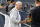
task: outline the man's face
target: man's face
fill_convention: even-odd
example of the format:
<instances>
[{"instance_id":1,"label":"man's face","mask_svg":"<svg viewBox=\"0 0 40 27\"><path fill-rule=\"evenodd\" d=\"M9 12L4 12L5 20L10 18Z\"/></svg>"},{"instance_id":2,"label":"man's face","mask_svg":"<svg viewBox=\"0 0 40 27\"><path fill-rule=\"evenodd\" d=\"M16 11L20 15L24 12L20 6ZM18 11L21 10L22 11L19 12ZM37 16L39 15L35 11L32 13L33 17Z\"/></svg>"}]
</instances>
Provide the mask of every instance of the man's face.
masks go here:
<instances>
[{"instance_id":1,"label":"man's face","mask_svg":"<svg viewBox=\"0 0 40 27\"><path fill-rule=\"evenodd\" d=\"M22 3L18 3L20 4L17 4L17 6L20 10L22 7Z\"/></svg>"},{"instance_id":2,"label":"man's face","mask_svg":"<svg viewBox=\"0 0 40 27\"><path fill-rule=\"evenodd\" d=\"M10 1L8 1L8 4L10 4Z\"/></svg>"},{"instance_id":3,"label":"man's face","mask_svg":"<svg viewBox=\"0 0 40 27\"><path fill-rule=\"evenodd\" d=\"M39 3L37 4L36 5L36 6L40 6L40 3Z\"/></svg>"},{"instance_id":4,"label":"man's face","mask_svg":"<svg viewBox=\"0 0 40 27\"><path fill-rule=\"evenodd\" d=\"M28 6L27 5L23 6L27 8Z\"/></svg>"},{"instance_id":5,"label":"man's face","mask_svg":"<svg viewBox=\"0 0 40 27\"><path fill-rule=\"evenodd\" d=\"M4 7L4 5L1 6Z\"/></svg>"},{"instance_id":6,"label":"man's face","mask_svg":"<svg viewBox=\"0 0 40 27\"><path fill-rule=\"evenodd\" d=\"M36 1L35 5L38 6L40 6L40 2Z\"/></svg>"},{"instance_id":7,"label":"man's face","mask_svg":"<svg viewBox=\"0 0 40 27\"><path fill-rule=\"evenodd\" d=\"M30 8L32 8L31 5Z\"/></svg>"},{"instance_id":8,"label":"man's face","mask_svg":"<svg viewBox=\"0 0 40 27\"><path fill-rule=\"evenodd\" d=\"M15 2L13 2L13 5L15 5Z\"/></svg>"}]
</instances>

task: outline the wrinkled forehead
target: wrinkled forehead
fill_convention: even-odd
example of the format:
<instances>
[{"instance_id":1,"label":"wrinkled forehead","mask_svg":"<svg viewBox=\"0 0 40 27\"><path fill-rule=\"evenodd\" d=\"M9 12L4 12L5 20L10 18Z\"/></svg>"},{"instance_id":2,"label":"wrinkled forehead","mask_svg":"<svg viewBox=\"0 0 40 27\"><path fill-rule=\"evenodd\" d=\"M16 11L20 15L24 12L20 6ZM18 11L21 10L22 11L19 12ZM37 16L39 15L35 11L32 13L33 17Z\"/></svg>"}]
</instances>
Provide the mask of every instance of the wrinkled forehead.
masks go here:
<instances>
[{"instance_id":1,"label":"wrinkled forehead","mask_svg":"<svg viewBox=\"0 0 40 27\"><path fill-rule=\"evenodd\" d=\"M21 4L22 6L22 3L17 3L17 5Z\"/></svg>"},{"instance_id":2,"label":"wrinkled forehead","mask_svg":"<svg viewBox=\"0 0 40 27\"><path fill-rule=\"evenodd\" d=\"M18 5L23 3L17 3Z\"/></svg>"}]
</instances>

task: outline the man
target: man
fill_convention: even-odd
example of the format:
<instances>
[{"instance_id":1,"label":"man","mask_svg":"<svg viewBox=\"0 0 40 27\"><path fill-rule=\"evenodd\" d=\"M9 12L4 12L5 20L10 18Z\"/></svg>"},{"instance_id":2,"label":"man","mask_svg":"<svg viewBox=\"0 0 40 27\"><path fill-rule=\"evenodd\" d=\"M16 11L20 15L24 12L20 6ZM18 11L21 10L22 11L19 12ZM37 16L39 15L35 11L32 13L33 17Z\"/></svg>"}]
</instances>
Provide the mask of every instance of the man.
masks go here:
<instances>
[{"instance_id":1,"label":"man","mask_svg":"<svg viewBox=\"0 0 40 27\"><path fill-rule=\"evenodd\" d=\"M10 0L7 0L6 12L7 15L8 12L8 7L10 3Z\"/></svg>"},{"instance_id":2,"label":"man","mask_svg":"<svg viewBox=\"0 0 40 27\"><path fill-rule=\"evenodd\" d=\"M40 2L38 2L38 6L31 9L29 15L29 16L32 20L31 21L31 27L40 27Z\"/></svg>"},{"instance_id":3,"label":"man","mask_svg":"<svg viewBox=\"0 0 40 27\"><path fill-rule=\"evenodd\" d=\"M33 7L31 4L30 9L34 7L34 5Z\"/></svg>"},{"instance_id":4,"label":"man","mask_svg":"<svg viewBox=\"0 0 40 27\"><path fill-rule=\"evenodd\" d=\"M5 10L4 4L1 4L0 13L0 27L4 27L5 21L5 15L2 15L6 13Z\"/></svg>"},{"instance_id":5,"label":"man","mask_svg":"<svg viewBox=\"0 0 40 27\"><path fill-rule=\"evenodd\" d=\"M21 23L26 23L23 21L21 22L21 17L19 11L21 11L22 3L23 2L18 1L17 3L16 1L15 8L13 8L10 12L10 27L21 27Z\"/></svg>"},{"instance_id":6,"label":"man","mask_svg":"<svg viewBox=\"0 0 40 27\"><path fill-rule=\"evenodd\" d=\"M10 12L15 6L15 2L13 1L15 0L11 1L10 5L8 7L8 12Z\"/></svg>"},{"instance_id":7,"label":"man","mask_svg":"<svg viewBox=\"0 0 40 27\"><path fill-rule=\"evenodd\" d=\"M1 4L1 8L5 8L4 4Z\"/></svg>"},{"instance_id":8,"label":"man","mask_svg":"<svg viewBox=\"0 0 40 27\"><path fill-rule=\"evenodd\" d=\"M9 6L10 7L14 6L15 4L14 0L12 1L11 2Z\"/></svg>"},{"instance_id":9,"label":"man","mask_svg":"<svg viewBox=\"0 0 40 27\"><path fill-rule=\"evenodd\" d=\"M27 10L28 4L25 4L24 7L25 12L27 12Z\"/></svg>"},{"instance_id":10,"label":"man","mask_svg":"<svg viewBox=\"0 0 40 27\"><path fill-rule=\"evenodd\" d=\"M4 13L5 15L6 11L4 4L1 4L0 12Z\"/></svg>"}]
</instances>

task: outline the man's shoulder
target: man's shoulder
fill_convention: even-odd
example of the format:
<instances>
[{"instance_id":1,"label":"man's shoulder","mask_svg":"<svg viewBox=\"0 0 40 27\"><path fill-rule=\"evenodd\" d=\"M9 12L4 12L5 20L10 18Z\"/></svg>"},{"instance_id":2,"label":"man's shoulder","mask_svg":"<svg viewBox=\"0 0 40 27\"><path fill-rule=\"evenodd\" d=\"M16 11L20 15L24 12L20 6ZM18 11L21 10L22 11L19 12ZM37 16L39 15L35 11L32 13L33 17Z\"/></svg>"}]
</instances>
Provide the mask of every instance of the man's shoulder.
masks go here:
<instances>
[{"instance_id":1,"label":"man's shoulder","mask_svg":"<svg viewBox=\"0 0 40 27\"><path fill-rule=\"evenodd\" d=\"M40 11L40 6L35 6L37 7L33 7L30 11L34 12L39 11Z\"/></svg>"},{"instance_id":2,"label":"man's shoulder","mask_svg":"<svg viewBox=\"0 0 40 27\"><path fill-rule=\"evenodd\" d=\"M38 6L36 6L30 9L31 10L36 10Z\"/></svg>"},{"instance_id":3,"label":"man's shoulder","mask_svg":"<svg viewBox=\"0 0 40 27\"><path fill-rule=\"evenodd\" d=\"M9 12L17 12L15 8L14 8Z\"/></svg>"},{"instance_id":4,"label":"man's shoulder","mask_svg":"<svg viewBox=\"0 0 40 27\"><path fill-rule=\"evenodd\" d=\"M16 9L14 8L11 10L16 11Z\"/></svg>"},{"instance_id":5,"label":"man's shoulder","mask_svg":"<svg viewBox=\"0 0 40 27\"><path fill-rule=\"evenodd\" d=\"M10 3L8 7L11 7L11 5Z\"/></svg>"}]
</instances>

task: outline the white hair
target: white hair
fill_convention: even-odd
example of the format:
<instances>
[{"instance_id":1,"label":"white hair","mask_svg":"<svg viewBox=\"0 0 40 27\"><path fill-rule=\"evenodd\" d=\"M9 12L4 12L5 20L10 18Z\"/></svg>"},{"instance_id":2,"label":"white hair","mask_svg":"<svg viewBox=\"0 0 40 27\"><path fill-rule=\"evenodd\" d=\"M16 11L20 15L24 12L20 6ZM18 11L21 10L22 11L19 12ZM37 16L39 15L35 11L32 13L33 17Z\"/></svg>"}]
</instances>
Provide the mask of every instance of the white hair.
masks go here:
<instances>
[{"instance_id":1,"label":"white hair","mask_svg":"<svg viewBox=\"0 0 40 27\"><path fill-rule=\"evenodd\" d=\"M22 5L22 2L21 1L17 1L16 4L21 3Z\"/></svg>"}]
</instances>

